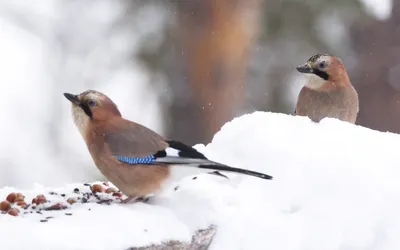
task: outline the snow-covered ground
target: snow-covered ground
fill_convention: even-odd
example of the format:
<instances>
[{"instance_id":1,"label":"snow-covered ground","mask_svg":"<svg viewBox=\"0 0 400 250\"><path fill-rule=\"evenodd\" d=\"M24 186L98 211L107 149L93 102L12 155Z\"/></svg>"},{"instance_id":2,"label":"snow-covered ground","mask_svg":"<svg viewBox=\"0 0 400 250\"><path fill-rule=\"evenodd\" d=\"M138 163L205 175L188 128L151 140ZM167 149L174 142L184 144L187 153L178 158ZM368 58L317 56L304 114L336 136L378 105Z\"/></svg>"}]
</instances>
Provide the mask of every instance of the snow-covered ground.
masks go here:
<instances>
[{"instance_id":1,"label":"snow-covered ground","mask_svg":"<svg viewBox=\"0 0 400 250\"><path fill-rule=\"evenodd\" d=\"M29 213L18 216L0 215L0 239L1 249L61 249L76 250L125 249L129 247L160 243L169 240L190 241L193 232L213 224L219 227L210 249L214 250L229 249L255 250L259 249L294 250L400 250L398 235L400 231L400 156L398 149L400 135L379 132L333 119L324 119L318 124L311 122L308 118L261 112L256 112L235 119L224 126L209 145L195 145L198 149L204 152L209 158L239 167L261 171L274 176L274 180L269 181L248 177L230 175L232 181L205 174L188 176L166 188L147 204L140 203L125 205L120 204L100 205L95 203L73 204L69 209L58 211L45 211L41 214ZM28 191L22 191L29 200L39 193L46 194L51 191L73 195L73 189L81 184L72 184L65 187L54 188L35 187ZM4 200L7 194L15 190L11 188L0 189L0 200ZM54 201L64 200L62 196L53 196ZM55 217L45 222L39 222L47 216Z\"/></svg>"}]
</instances>

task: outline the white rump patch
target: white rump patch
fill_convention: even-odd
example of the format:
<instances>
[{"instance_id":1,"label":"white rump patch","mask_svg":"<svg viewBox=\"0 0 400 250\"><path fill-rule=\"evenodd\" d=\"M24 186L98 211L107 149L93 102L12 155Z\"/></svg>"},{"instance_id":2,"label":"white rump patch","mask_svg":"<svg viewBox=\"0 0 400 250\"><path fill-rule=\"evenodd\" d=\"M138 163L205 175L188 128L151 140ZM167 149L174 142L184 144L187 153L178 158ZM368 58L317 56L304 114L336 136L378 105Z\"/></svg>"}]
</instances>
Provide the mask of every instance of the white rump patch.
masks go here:
<instances>
[{"instance_id":1,"label":"white rump patch","mask_svg":"<svg viewBox=\"0 0 400 250\"><path fill-rule=\"evenodd\" d=\"M179 154L179 150L174 149L174 148L169 147L165 149L165 150L167 154L167 156L179 157L178 152Z\"/></svg>"}]
</instances>

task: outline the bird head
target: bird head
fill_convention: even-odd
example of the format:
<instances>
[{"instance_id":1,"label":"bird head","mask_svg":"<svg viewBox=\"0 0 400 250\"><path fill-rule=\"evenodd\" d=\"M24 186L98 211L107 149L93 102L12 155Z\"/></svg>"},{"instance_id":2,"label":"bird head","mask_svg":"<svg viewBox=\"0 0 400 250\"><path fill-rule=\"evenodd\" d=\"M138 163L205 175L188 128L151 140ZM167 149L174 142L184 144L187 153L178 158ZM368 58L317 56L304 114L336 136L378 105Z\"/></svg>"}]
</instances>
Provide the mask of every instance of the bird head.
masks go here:
<instances>
[{"instance_id":1,"label":"bird head","mask_svg":"<svg viewBox=\"0 0 400 250\"><path fill-rule=\"evenodd\" d=\"M87 122L94 121L103 121L117 116L122 117L117 107L113 101L109 97L102 93L97 91L91 90L86 91L76 95L68 93L64 93L64 95L72 104L72 112L74 119L75 124L81 129Z\"/></svg>"},{"instance_id":2,"label":"bird head","mask_svg":"<svg viewBox=\"0 0 400 250\"><path fill-rule=\"evenodd\" d=\"M336 85L340 85L349 83L349 79L346 70L342 61L338 57L327 54L316 54L309 58L305 64L295 68L301 73L307 74L309 80L306 86L313 88L317 88L321 87L324 83L329 82L333 83Z\"/></svg>"}]
</instances>

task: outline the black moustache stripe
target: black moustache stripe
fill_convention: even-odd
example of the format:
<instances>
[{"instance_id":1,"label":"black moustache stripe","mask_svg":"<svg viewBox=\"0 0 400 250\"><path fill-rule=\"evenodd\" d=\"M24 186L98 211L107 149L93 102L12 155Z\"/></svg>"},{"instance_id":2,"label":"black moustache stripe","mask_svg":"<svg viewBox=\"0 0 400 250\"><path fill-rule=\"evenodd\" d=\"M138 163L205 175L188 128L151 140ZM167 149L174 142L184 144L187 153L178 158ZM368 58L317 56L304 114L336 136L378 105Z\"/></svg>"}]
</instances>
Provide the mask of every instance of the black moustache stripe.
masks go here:
<instances>
[{"instance_id":1,"label":"black moustache stripe","mask_svg":"<svg viewBox=\"0 0 400 250\"><path fill-rule=\"evenodd\" d=\"M329 79L329 75L327 73L317 69L313 69L313 73L318 76L325 80L328 80Z\"/></svg>"},{"instance_id":2,"label":"black moustache stripe","mask_svg":"<svg viewBox=\"0 0 400 250\"><path fill-rule=\"evenodd\" d=\"M91 119L93 118L93 114L89 107L83 104L78 105L80 106L87 116Z\"/></svg>"}]
</instances>

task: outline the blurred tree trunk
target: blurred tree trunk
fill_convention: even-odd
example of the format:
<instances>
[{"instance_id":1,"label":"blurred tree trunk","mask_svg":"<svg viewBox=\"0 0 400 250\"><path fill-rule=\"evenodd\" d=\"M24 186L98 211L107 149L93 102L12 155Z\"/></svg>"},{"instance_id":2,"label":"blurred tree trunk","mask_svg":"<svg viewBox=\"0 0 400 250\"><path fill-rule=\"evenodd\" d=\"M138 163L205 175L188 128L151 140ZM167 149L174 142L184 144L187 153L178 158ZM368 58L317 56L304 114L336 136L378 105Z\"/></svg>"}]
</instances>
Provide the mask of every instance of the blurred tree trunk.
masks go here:
<instances>
[{"instance_id":1,"label":"blurred tree trunk","mask_svg":"<svg viewBox=\"0 0 400 250\"><path fill-rule=\"evenodd\" d=\"M182 93L190 96L183 107L178 95L172 109L172 130L170 136L176 138L184 138L186 142L193 144L201 142L206 143L210 142L213 136L221 127L225 123L233 118L241 107L244 96L243 81L248 61L249 51L258 33L260 0L191 0L191 1L178 1L179 17L179 23L176 31L181 50L176 53L182 53L184 63L183 67L186 77L182 83L189 85L190 93Z\"/></svg>"},{"instance_id":2,"label":"blurred tree trunk","mask_svg":"<svg viewBox=\"0 0 400 250\"><path fill-rule=\"evenodd\" d=\"M359 55L357 67L357 74L351 77L354 84L359 94L360 102L360 112L357 120L357 124L382 131L400 132L400 91L400 35L399 31L400 15L400 1L393 1L392 17L385 21L375 21L363 27L355 29L353 39L357 51Z\"/></svg>"}]
</instances>

